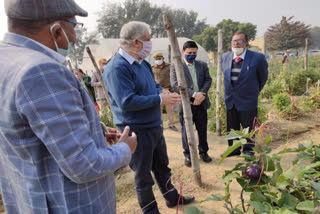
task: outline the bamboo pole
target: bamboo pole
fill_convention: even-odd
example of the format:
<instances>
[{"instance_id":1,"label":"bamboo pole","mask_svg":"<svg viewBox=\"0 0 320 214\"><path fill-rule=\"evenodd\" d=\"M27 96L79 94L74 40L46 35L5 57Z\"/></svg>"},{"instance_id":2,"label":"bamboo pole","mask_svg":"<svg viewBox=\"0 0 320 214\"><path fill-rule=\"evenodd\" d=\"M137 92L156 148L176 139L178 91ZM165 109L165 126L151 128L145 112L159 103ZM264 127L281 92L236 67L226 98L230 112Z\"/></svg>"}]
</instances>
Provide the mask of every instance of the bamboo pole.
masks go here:
<instances>
[{"instance_id":1,"label":"bamboo pole","mask_svg":"<svg viewBox=\"0 0 320 214\"><path fill-rule=\"evenodd\" d=\"M216 90L216 131L218 136L221 136L221 121L219 116L220 114L220 110L221 106L220 102L221 96L221 86L222 72L221 61L221 57L223 46L223 34L222 29L219 29L218 32L218 50L217 71Z\"/></svg>"},{"instance_id":2,"label":"bamboo pole","mask_svg":"<svg viewBox=\"0 0 320 214\"><path fill-rule=\"evenodd\" d=\"M103 90L103 92L105 96L107 102L107 106L110 107L110 105L108 93L106 89L106 87L103 80L102 72L98 67L95 60L94 56L93 56L90 48L88 47L86 47L86 50L93 64L96 71L97 71L98 77L99 82L101 82Z\"/></svg>"},{"instance_id":3,"label":"bamboo pole","mask_svg":"<svg viewBox=\"0 0 320 214\"><path fill-rule=\"evenodd\" d=\"M164 28L166 29L171 46L172 50L173 61L174 63L177 76L178 85L182 99L182 105L184 114L184 118L186 129L189 147L190 151L191 159L193 174L195 181L197 185L201 186L202 182L201 181L200 167L198 158L196 141L193 128L192 114L189 99L186 83L185 77L184 75L181 54L175 32L175 30L170 17L166 13L163 17L164 24Z\"/></svg>"},{"instance_id":4,"label":"bamboo pole","mask_svg":"<svg viewBox=\"0 0 320 214\"><path fill-rule=\"evenodd\" d=\"M307 70L308 68L308 38L306 38L305 43L305 49L304 64L304 69Z\"/></svg>"}]
</instances>

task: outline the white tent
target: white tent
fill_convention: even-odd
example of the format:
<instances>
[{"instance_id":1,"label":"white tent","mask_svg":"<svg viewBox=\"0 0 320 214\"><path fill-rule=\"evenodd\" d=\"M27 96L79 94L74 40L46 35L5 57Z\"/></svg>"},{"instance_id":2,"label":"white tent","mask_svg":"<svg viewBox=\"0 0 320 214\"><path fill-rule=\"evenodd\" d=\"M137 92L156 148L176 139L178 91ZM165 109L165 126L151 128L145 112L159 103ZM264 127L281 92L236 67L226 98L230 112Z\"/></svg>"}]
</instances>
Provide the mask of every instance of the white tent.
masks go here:
<instances>
[{"instance_id":1,"label":"white tent","mask_svg":"<svg viewBox=\"0 0 320 214\"><path fill-rule=\"evenodd\" d=\"M101 39L98 44L88 45L90 48L93 55L97 61L103 57L107 59L111 57L118 51L119 47L119 39ZM162 52L166 61L168 62L168 50L169 42L168 38L152 38L152 51L150 56L146 60L153 65L154 61L152 55L157 52ZM91 76L94 68L92 63L86 51L85 50L83 57L83 62L79 67L85 72ZM199 46L197 59L210 63L208 54L203 47L198 44L198 48ZM184 43L190 39L183 37L179 37L178 40L179 46L181 50Z\"/></svg>"}]
</instances>

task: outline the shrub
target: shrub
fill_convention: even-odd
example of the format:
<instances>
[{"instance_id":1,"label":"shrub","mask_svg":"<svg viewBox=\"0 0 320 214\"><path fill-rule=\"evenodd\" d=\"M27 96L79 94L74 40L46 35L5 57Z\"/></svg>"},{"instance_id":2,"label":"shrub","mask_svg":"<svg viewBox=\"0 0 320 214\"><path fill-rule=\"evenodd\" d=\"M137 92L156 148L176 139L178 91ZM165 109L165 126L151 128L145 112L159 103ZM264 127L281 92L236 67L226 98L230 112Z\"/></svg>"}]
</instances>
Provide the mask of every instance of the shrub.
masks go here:
<instances>
[{"instance_id":1,"label":"shrub","mask_svg":"<svg viewBox=\"0 0 320 214\"><path fill-rule=\"evenodd\" d=\"M291 102L288 94L282 93L274 95L272 101L272 105L276 108L277 112L281 112L288 108L291 104Z\"/></svg>"},{"instance_id":2,"label":"shrub","mask_svg":"<svg viewBox=\"0 0 320 214\"><path fill-rule=\"evenodd\" d=\"M225 201L225 207L230 214L262 214L266 213L281 214L292 214L296 213L300 214L319 213L320 199L320 146L309 142L304 144L300 144L298 148L289 149L285 149L280 152L275 154L271 154L272 149L267 145L271 142L271 138L259 138L256 142L256 149L255 147L256 156L251 158L243 156L239 157L247 158L247 162L244 161L240 162L230 170L225 170L223 177L218 181L225 184L225 195L215 194L208 197L205 201ZM245 130L242 132L236 131L229 134L226 139L240 139L224 153L220 163L222 162L227 155L245 143L247 138L251 138L255 133L249 133ZM239 196L241 203L236 205L231 199L230 185L233 181L237 182L241 187L241 191ZM286 153L297 153L296 157L288 169L284 169L281 164L282 155ZM203 213L197 208L189 206L186 210L187 214L198 214ZM248 175L248 168L253 168L258 175L254 174ZM244 193L250 194L250 200L244 201ZM259 132L263 130L264 124L257 130L256 136L261 136Z\"/></svg>"}]
</instances>

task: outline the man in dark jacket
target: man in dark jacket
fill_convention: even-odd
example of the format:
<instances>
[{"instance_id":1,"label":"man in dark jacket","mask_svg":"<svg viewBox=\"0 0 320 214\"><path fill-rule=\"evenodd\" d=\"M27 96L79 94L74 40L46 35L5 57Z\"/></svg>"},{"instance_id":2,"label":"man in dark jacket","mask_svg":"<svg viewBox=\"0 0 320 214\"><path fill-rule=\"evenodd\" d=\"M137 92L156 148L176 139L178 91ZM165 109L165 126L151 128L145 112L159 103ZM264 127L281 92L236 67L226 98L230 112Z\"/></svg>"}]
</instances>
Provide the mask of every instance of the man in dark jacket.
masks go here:
<instances>
[{"instance_id":1,"label":"man in dark jacket","mask_svg":"<svg viewBox=\"0 0 320 214\"><path fill-rule=\"evenodd\" d=\"M240 130L240 125L244 128L249 127L249 131L251 131L254 124L254 121L257 116L258 95L263 88L268 78L268 65L264 55L260 53L248 50L248 38L246 34L242 32L234 33L232 40L232 52L224 53L221 58L222 60L222 68L224 75L224 84L225 102L227 110L227 131L234 130ZM243 146L243 153L250 156L254 155L253 149L254 145L249 139L248 143ZM239 147L238 149L233 151L229 156L234 156L242 154ZM229 140L227 145L232 146L233 145L233 141Z\"/></svg>"},{"instance_id":2,"label":"man in dark jacket","mask_svg":"<svg viewBox=\"0 0 320 214\"><path fill-rule=\"evenodd\" d=\"M187 41L183 46L182 54L184 55L184 61L183 66L191 104L191 108L193 117L193 122L195 123L198 134L199 143L198 147L200 156L203 161L207 163L212 161L211 157L207 153L209 149L207 141L207 110L210 106L210 102L207 93L211 85L212 81L210 76L208 66L206 62L195 60L198 50L197 44L193 41ZM182 138L182 145L184 150L185 160L185 165L189 167L191 166L190 154L189 147L187 139L186 131L184 119L182 108L180 108L180 118ZM179 91L175 69L174 65L172 63L170 75L171 84L176 92L179 93Z\"/></svg>"}]
</instances>

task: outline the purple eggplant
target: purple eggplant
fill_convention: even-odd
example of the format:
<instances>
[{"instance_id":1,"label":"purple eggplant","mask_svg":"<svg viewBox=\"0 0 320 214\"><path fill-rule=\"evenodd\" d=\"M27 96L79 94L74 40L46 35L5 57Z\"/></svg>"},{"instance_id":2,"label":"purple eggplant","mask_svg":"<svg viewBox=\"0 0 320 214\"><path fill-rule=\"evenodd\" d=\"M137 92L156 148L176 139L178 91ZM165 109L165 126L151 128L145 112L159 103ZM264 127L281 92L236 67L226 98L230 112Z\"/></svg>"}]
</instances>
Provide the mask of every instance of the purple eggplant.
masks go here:
<instances>
[{"instance_id":1,"label":"purple eggplant","mask_svg":"<svg viewBox=\"0 0 320 214\"><path fill-rule=\"evenodd\" d=\"M250 179L250 180L254 180L258 178L259 178L261 172L261 168L258 165L254 164L253 165L247 166L245 170L245 173L246 177Z\"/></svg>"}]
</instances>

